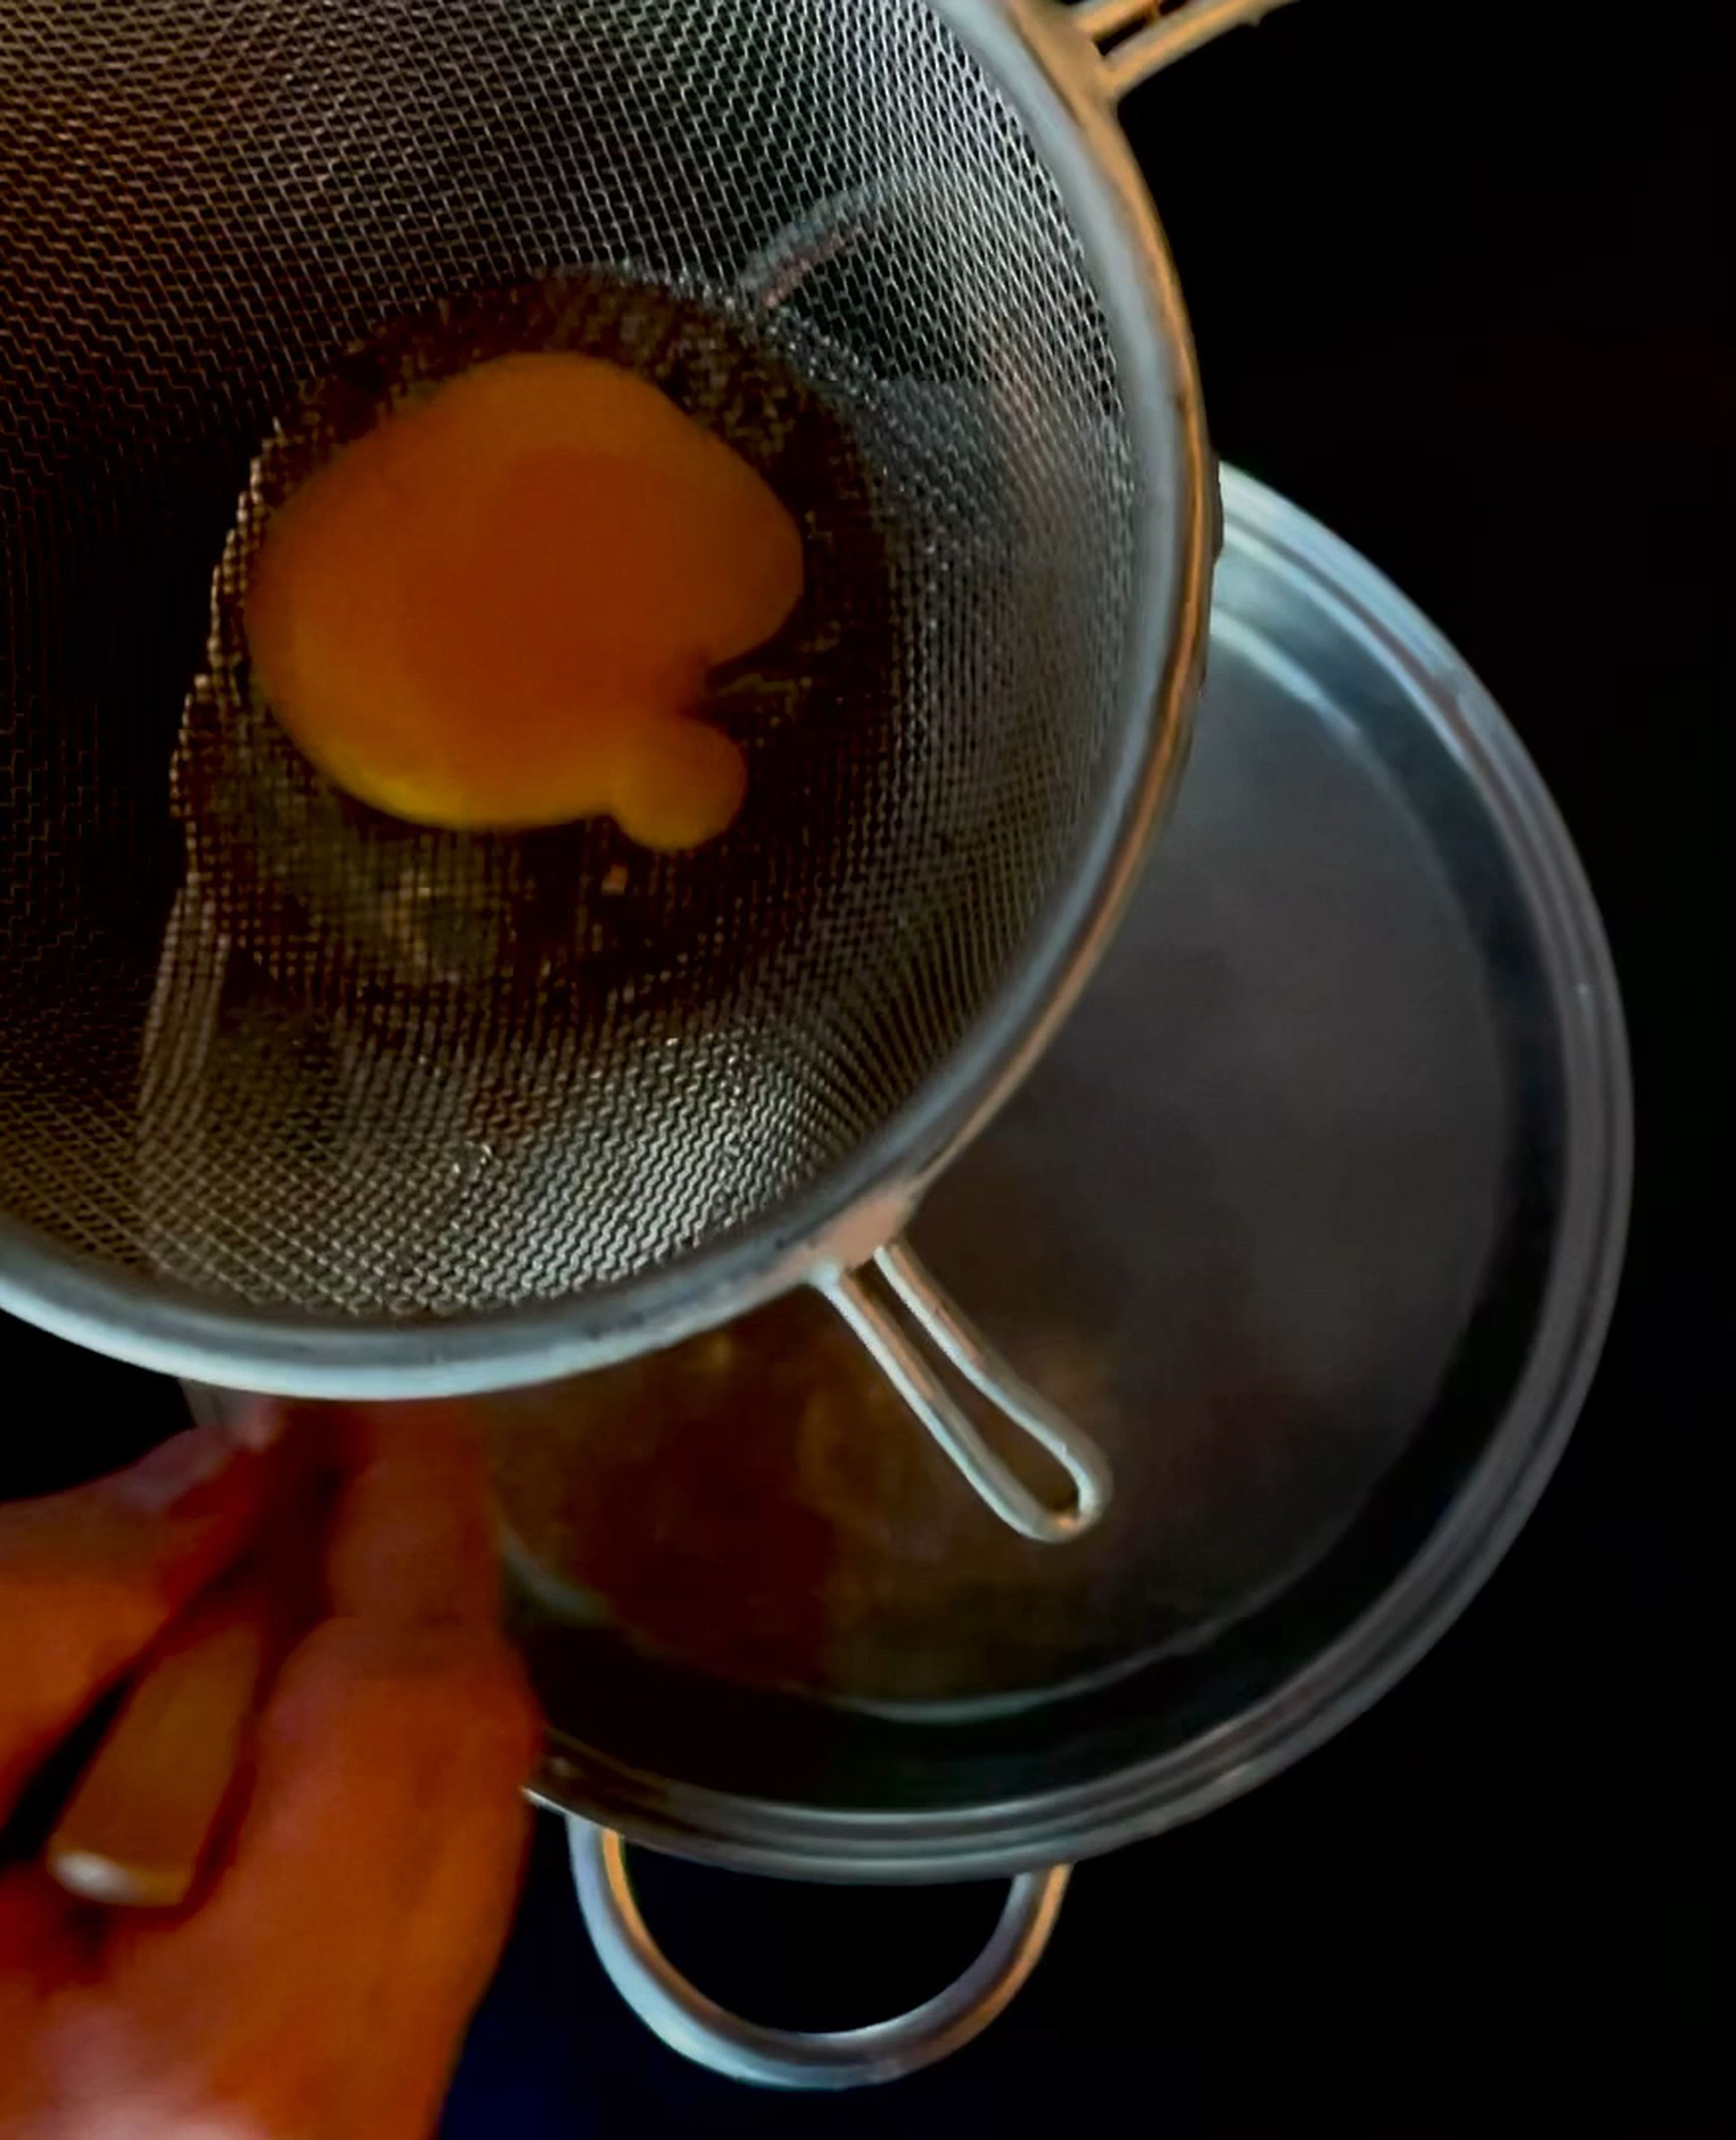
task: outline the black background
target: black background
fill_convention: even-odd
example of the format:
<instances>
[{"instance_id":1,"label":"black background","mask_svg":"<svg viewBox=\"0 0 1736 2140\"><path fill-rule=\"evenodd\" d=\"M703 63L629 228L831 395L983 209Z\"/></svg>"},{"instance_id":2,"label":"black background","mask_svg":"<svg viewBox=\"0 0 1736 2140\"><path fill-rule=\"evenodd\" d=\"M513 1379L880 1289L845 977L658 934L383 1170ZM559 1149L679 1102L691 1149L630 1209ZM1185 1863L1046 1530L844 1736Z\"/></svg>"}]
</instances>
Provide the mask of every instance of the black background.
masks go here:
<instances>
[{"instance_id":1,"label":"black background","mask_svg":"<svg viewBox=\"0 0 1736 2140\"><path fill-rule=\"evenodd\" d=\"M1137 93L1124 113L1170 233L1193 313L1219 449L1311 510L1385 569L1454 639L1512 717L1561 803L1601 901L1628 999L1639 1102L1639 1173L1631 1264L1603 1370L1557 1481L1508 1560L1448 1638L1378 1709L1289 1774L1205 1822L1080 1872L1050 1956L1006 2020L945 2067L886 2091L835 2102L768 2098L712 2080L663 2051L615 2000L578 1927L555 1824L544 1821L517 1933L459 2071L445 2140L584 2135L1089 2131L1713 2132L1729 2123L1729 1976L1722 1455L1731 1415L1727 1234L1731 737L1736 375L1727 307L1736 72L1725 6L1633 2L1607 31L1571 0L1451 8L1440 0L1307 0ZM998 1892L807 1892L650 1863L642 1874L646 1910L677 1961L759 2018L809 2027L866 2021L939 1989L993 1921ZM11 1328L0 1364L120 1458L174 1422L176 1392Z\"/></svg>"},{"instance_id":2,"label":"black background","mask_svg":"<svg viewBox=\"0 0 1736 2140\"><path fill-rule=\"evenodd\" d=\"M1481 1598L1405 1684L1325 1750L1235 1808L1079 1872L1050 1956L1006 2020L944 2069L851 2101L771 2098L685 2069L626 2016L584 1946L551 1823L508 1963L474 2034L448 2118L449 2138L655 2133L925 2136L957 2131L1711 2131L1726 2122L1730 1946L1721 1744L1729 1666L1720 1622L1721 1453L1730 1418L1721 1106L1730 1089L1729 813L1736 361L1725 331L1736 73L1719 7L1632 6L1606 30L1565 0L1466 8L1395 0L1307 0L1136 93L1125 110L1188 292L1219 449L1312 511L1387 571L1454 640L1510 714L1560 802L1602 904L1630 1007L1639 1102L1639 1174L1631 1264L1605 1365L1571 1450L1532 1525ZM676 1959L760 2019L815 2026L866 2021L938 1988L993 1918L998 1894L811 1894L647 1863L645 1908Z\"/></svg>"}]
</instances>

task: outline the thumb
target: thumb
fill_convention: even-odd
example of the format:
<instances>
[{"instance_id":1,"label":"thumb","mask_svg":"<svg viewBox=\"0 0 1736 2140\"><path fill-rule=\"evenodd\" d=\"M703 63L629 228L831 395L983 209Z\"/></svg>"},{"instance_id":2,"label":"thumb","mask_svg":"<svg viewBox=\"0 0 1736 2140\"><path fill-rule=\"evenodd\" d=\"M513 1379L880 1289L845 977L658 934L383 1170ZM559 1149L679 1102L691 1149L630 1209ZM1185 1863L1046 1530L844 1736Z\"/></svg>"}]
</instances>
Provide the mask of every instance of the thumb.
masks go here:
<instances>
[{"instance_id":1,"label":"thumb","mask_svg":"<svg viewBox=\"0 0 1736 2140\"><path fill-rule=\"evenodd\" d=\"M0 1825L34 1769L104 1689L121 1676L182 1607L247 1549L257 1525L272 1468L262 1453L275 1436L281 1414L262 1406L247 1411L233 1425L205 1424L174 1436L126 1471L56 1496L0 1508L0 1628L4 1630L5 1660L0 1673Z\"/></svg>"}]
</instances>

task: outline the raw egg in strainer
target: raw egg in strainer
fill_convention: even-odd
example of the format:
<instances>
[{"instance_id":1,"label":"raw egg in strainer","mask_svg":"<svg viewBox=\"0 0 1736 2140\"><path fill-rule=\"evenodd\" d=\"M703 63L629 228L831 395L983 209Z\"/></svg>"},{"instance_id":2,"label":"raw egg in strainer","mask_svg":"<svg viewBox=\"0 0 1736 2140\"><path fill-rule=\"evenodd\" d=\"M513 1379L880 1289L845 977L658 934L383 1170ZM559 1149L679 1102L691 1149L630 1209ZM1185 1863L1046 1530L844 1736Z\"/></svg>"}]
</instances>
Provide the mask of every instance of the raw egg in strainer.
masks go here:
<instances>
[{"instance_id":1,"label":"raw egg in strainer","mask_svg":"<svg viewBox=\"0 0 1736 2140\"><path fill-rule=\"evenodd\" d=\"M759 474L644 379L606 361L571 354L531 354L487 361L388 417L311 477L270 523L245 606L250 652L265 698L299 747L336 785L385 812L419 823L454 828L527 828L606 813L636 842L662 852L692 849L725 830L743 804L747 767L735 743L696 716L710 670L752 652L781 631L803 591L803 544L796 523Z\"/></svg>"}]
</instances>

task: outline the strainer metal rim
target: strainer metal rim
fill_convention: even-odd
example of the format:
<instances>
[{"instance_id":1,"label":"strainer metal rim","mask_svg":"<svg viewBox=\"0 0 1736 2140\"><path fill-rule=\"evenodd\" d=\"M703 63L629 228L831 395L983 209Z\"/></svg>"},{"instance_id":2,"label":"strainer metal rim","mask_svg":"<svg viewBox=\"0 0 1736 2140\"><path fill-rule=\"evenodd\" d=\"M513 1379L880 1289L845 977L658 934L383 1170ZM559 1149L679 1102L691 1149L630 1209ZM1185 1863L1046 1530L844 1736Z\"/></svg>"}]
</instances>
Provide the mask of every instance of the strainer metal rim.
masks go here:
<instances>
[{"instance_id":1,"label":"strainer metal rim","mask_svg":"<svg viewBox=\"0 0 1736 2140\"><path fill-rule=\"evenodd\" d=\"M651 1273L559 1301L385 1328L292 1311L221 1304L175 1283L111 1270L20 1223L0 1217L0 1306L73 1342L181 1378L291 1396L360 1400L459 1395L537 1382L614 1363L732 1320L801 1284L861 1261L901 1230L922 1189L1010 1098L1078 997L1116 925L1185 756L1190 709L1204 657L1217 523L1215 487L1193 343L1174 268L1140 171L1116 122L1101 61L1086 36L1043 0L928 0L1008 96L1057 183L1105 310L1140 479L1138 575L1145 591L1130 663L1144 718L1127 725L1106 809L1075 882L970 1033L928 1084L840 1170L763 1219ZM1151 471L1174 469L1174 494L1150 494Z\"/></svg>"}]
</instances>

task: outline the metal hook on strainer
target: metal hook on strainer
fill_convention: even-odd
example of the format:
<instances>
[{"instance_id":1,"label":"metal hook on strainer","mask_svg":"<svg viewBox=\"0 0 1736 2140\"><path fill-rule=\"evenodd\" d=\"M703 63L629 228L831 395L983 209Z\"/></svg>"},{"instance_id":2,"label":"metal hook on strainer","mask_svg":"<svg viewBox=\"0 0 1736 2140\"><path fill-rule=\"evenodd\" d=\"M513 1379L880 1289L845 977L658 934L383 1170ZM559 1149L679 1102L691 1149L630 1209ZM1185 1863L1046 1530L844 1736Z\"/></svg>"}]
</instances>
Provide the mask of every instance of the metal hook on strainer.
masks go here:
<instances>
[{"instance_id":1,"label":"metal hook on strainer","mask_svg":"<svg viewBox=\"0 0 1736 2140\"><path fill-rule=\"evenodd\" d=\"M194 27L189 0L17 0L0 107L12 152L41 179L0 204L11 389L0 411L0 548L14 568L3 690L11 783L0 868L0 1303L80 1341L212 1385L357 1400L483 1391L575 1373L678 1342L807 1282L827 1291L998 1512L1035 1538L1073 1535L1104 1505L1101 1459L978 1341L895 1244L927 1184L1003 1102L1070 1008L1109 936L1179 768L1204 641L1215 503L1193 353L1174 271L1112 107L1131 81L1268 1L883 0L463 0L386 16L354 0L275 0ZM631 361L757 461L802 514L814 591L795 636L718 695L752 760L748 810L725 839L685 861L629 853L605 825L517 842L421 834L365 817L317 784L253 702L238 617L251 545L307 455L333 449L376 398L517 337ZM957 1371L1070 1472L1072 1503L1049 1509L984 1445L936 1364ZM189 692L212 572L218 582L204 670Z\"/></svg>"}]
</instances>

